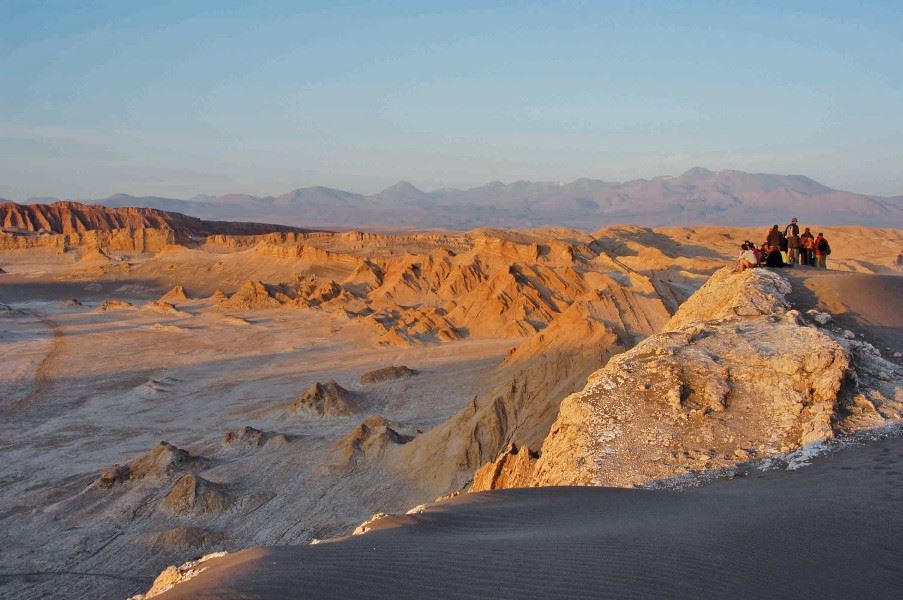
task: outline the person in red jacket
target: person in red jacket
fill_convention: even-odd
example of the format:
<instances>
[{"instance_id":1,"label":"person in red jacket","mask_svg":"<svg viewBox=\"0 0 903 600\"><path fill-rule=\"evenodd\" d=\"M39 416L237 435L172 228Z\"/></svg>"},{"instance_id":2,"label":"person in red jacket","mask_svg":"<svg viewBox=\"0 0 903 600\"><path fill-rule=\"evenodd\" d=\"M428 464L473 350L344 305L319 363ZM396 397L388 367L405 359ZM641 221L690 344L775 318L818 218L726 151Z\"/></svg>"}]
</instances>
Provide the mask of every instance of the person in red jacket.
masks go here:
<instances>
[{"instance_id":1,"label":"person in red jacket","mask_svg":"<svg viewBox=\"0 0 903 600\"><path fill-rule=\"evenodd\" d=\"M827 239L826 239L820 231L814 241L814 250L816 262L816 267L820 269L826 269L826 262L827 256L831 253L831 249Z\"/></svg>"},{"instance_id":2,"label":"person in red jacket","mask_svg":"<svg viewBox=\"0 0 903 600\"><path fill-rule=\"evenodd\" d=\"M809 266L814 266L814 238L808 226L800 237L801 245L800 263Z\"/></svg>"}]
</instances>

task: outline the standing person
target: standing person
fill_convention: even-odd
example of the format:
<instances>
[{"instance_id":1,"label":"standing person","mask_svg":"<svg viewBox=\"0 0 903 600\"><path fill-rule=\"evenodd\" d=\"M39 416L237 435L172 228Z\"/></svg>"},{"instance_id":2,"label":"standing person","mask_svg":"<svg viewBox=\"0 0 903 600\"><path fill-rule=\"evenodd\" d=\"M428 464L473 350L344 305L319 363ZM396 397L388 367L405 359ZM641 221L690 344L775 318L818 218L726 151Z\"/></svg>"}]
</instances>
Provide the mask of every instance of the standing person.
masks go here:
<instances>
[{"instance_id":1,"label":"standing person","mask_svg":"<svg viewBox=\"0 0 903 600\"><path fill-rule=\"evenodd\" d=\"M790 234L787 238L788 242L787 261L787 266L792 266L798 262L800 254L800 250L801 240L797 229L795 234L792 230Z\"/></svg>"},{"instance_id":2,"label":"standing person","mask_svg":"<svg viewBox=\"0 0 903 600\"><path fill-rule=\"evenodd\" d=\"M800 261L802 265L813 266L814 264L814 238L808 226L800 237L801 245L801 250Z\"/></svg>"},{"instance_id":3,"label":"standing person","mask_svg":"<svg viewBox=\"0 0 903 600\"><path fill-rule=\"evenodd\" d=\"M831 249L827 239L823 235L820 231L814 241L814 247L816 262L816 267L820 269L826 269L826 262L827 256L831 253Z\"/></svg>"},{"instance_id":4,"label":"standing person","mask_svg":"<svg viewBox=\"0 0 903 600\"><path fill-rule=\"evenodd\" d=\"M785 228L784 232L784 236L789 239L794 235L799 235L798 218L794 217L789 225Z\"/></svg>"},{"instance_id":5,"label":"standing person","mask_svg":"<svg viewBox=\"0 0 903 600\"><path fill-rule=\"evenodd\" d=\"M770 248L777 248L780 252L781 242L783 237L781 233L777 224L774 224L772 228L767 234L766 243Z\"/></svg>"}]
</instances>

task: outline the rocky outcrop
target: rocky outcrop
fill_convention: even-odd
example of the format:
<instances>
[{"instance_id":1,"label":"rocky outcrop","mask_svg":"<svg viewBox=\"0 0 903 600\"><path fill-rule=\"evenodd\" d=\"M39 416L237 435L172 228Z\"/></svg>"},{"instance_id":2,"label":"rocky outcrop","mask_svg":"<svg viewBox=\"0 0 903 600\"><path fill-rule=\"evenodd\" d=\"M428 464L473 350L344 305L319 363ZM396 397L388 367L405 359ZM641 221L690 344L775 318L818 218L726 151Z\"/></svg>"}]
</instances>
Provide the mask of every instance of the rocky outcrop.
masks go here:
<instances>
[{"instance_id":1,"label":"rocky outcrop","mask_svg":"<svg viewBox=\"0 0 903 600\"><path fill-rule=\"evenodd\" d=\"M747 460L790 452L855 426L871 426L902 414L903 401L899 393L901 378L867 344L835 335L805 320L789 303L790 284L782 276L764 269L735 274L726 268L718 273L679 309L660 334L649 337L630 350L611 359L605 367L591 375L584 389L565 398L529 476L530 462L509 449L476 473L474 488L562 485L636 486L690 472L727 467Z\"/></svg>"},{"instance_id":2,"label":"rocky outcrop","mask_svg":"<svg viewBox=\"0 0 903 600\"><path fill-rule=\"evenodd\" d=\"M227 298L221 298L216 307L223 310L253 310L278 307L282 304L274 297L273 293L266 285L259 281L248 280L236 292Z\"/></svg>"},{"instance_id":3,"label":"rocky outcrop","mask_svg":"<svg viewBox=\"0 0 903 600\"><path fill-rule=\"evenodd\" d=\"M171 565L161 572L154 581L150 589L145 593L132 596L127 600L148 600L164 593L179 583L187 581L204 571L208 566L207 562L213 559L225 556L227 552L215 552L205 555L198 559L187 562L179 566Z\"/></svg>"},{"instance_id":4,"label":"rocky outcrop","mask_svg":"<svg viewBox=\"0 0 903 600\"><path fill-rule=\"evenodd\" d=\"M208 460L202 457L196 456L165 441L161 441L158 445L142 456L128 463L114 465L104 470L97 481L100 488L111 488L123 483L136 481L148 478L158 479L170 476L178 472L203 469L209 464Z\"/></svg>"},{"instance_id":5,"label":"rocky outcrop","mask_svg":"<svg viewBox=\"0 0 903 600\"><path fill-rule=\"evenodd\" d=\"M362 375L360 379L361 384L365 385L417 375L418 371L403 365L401 366L391 366L367 372Z\"/></svg>"},{"instance_id":6,"label":"rocky outcrop","mask_svg":"<svg viewBox=\"0 0 903 600\"><path fill-rule=\"evenodd\" d=\"M473 492L495 489L529 487L532 481L532 476L539 454L531 451L526 447L518 448L515 444L510 444L496 460L483 466L474 473L473 482L468 491Z\"/></svg>"},{"instance_id":7,"label":"rocky outcrop","mask_svg":"<svg viewBox=\"0 0 903 600\"><path fill-rule=\"evenodd\" d=\"M321 416L330 417L346 416L361 412L364 408L364 403L361 395L350 391L337 384L333 379L328 381L315 383L292 403L292 409L296 411L303 411L312 412Z\"/></svg>"}]
</instances>

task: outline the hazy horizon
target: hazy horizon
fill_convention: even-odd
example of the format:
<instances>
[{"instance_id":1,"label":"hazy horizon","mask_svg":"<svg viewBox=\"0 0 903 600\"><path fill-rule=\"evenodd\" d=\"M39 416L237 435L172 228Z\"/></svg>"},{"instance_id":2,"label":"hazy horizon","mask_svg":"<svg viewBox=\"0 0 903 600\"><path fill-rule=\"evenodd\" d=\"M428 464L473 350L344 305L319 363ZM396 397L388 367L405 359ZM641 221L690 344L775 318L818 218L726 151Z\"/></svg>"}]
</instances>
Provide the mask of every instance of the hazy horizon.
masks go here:
<instances>
[{"instance_id":1,"label":"hazy horizon","mask_svg":"<svg viewBox=\"0 0 903 600\"><path fill-rule=\"evenodd\" d=\"M318 185L370 195L404 179L424 190L476 187L491 181L571 181L585 177L621 182L683 172L697 164L713 170L803 174L835 189L882 196L903 195L903 70L903 12L891 1L861 5L815 2L747 6L704 3L608 3L602 8L579 2L509 6L461 3L398 3L386 8L370 4L239 2L146 4L127 0L110 5L9 1L0 6L0 62L7 92L0 103L0 197L22 200L33 197L102 198L115 193L178 198L233 193L268 195Z\"/></svg>"}]
</instances>

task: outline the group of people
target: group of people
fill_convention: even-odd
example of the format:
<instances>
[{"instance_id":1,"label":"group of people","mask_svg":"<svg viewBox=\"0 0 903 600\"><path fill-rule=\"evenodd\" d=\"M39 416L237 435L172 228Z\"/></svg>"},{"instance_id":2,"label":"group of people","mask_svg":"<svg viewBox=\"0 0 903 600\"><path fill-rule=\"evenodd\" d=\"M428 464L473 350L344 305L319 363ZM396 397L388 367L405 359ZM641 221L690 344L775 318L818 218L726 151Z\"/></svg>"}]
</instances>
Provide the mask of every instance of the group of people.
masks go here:
<instances>
[{"instance_id":1,"label":"group of people","mask_svg":"<svg viewBox=\"0 0 903 600\"><path fill-rule=\"evenodd\" d=\"M741 246L741 253L739 257L737 271L742 271L759 266L776 267L792 266L796 264L823 269L827 269L827 257L831 252L830 244L821 231L815 237L807 226L801 235L798 219L794 217L789 225L782 232L776 224L769 230L766 241L758 247L753 242L745 241Z\"/></svg>"}]
</instances>

